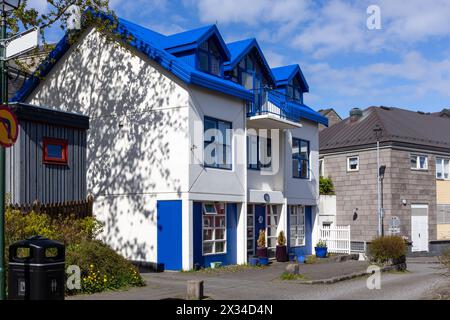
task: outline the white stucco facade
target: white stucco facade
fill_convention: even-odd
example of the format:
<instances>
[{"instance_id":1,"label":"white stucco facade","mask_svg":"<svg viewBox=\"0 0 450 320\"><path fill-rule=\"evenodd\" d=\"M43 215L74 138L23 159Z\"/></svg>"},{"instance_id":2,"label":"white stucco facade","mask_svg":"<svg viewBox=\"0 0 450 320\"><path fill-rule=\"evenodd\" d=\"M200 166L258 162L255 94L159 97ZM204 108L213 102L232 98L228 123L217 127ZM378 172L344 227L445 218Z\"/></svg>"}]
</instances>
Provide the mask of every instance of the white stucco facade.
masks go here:
<instances>
[{"instance_id":1,"label":"white stucco facade","mask_svg":"<svg viewBox=\"0 0 450 320\"><path fill-rule=\"evenodd\" d=\"M247 148L246 131L249 127L246 114L245 102L241 99L185 83L139 52L108 40L94 29L89 29L83 36L56 64L48 75L27 99L27 103L68 111L78 112L90 116L90 128L88 134L87 177L88 189L95 197L94 214L104 225L103 240L130 260L156 263L158 259L158 241L157 202L163 200L182 200L182 268L188 270L194 267L194 203L199 202L220 202L236 204L237 210L236 241L237 263L247 263L247 204L273 204L279 208L279 219L277 231L288 231L288 205L312 206L313 224L318 203L318 124L302 120L302 127L280 130L279 138L280 153L279 170L273 175L262 175L260 171L247 169ZM233 164L231 170L204 167L204 153L203 120L205 116L230 122L233 130L232 154ZM309 179L296 179L292 177L292 137L308 140L310 144L310 169ZM267 193L271 196L268 203L263 196Z\"/></svg>"}]
</instances>

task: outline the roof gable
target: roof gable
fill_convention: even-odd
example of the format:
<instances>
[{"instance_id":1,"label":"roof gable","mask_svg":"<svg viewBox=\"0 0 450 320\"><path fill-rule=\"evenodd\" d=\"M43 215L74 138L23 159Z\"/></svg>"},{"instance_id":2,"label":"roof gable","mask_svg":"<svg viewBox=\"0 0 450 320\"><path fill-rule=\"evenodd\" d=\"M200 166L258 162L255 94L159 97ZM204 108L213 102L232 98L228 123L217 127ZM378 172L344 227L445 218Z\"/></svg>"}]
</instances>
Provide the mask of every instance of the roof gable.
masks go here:
<instances>
[{"instance_id":1,"label":"roof gable","mask_svg":"<svg viewBox=\"0 0 450 320\"><path fill-rule=\"evenodd\" d=\"M231 54L231 58L229 62L225 63L225 71L230 71L234 69L240 62L243 58L253 50L257 50L256 51L259 57L260 63L271 82L275 85L275 78L273 73L256 39L254 38L247 39L226 44L228 47Z\"/></svg>"},{"instance_id":2,"label":"roof gable","mask_svg":"<svg viewBox=\"0 0 450 320\"><path fill-rule=\"evenodd\" d=\"M273 73L276 81L277 86L283 86L288 85L288 84L293 78L297 76L299 80L302 85L303 92L309 92L309 86L307 82L299 65L295 64L296 65L292 65L274 68L272 70Z\"/></svg>"},{"instance_id":3,"label":"roof gable","mask_svg":"<svg viewBox=\"0 0 450 320\"><path fill-rule=\"evenodd\" d=\"M229 61L231 56L231 55L216 25L211 25L204 27L179 33L170 36L166 36L162 41L162 45L167 52L174 54L178 53L196 49L200 44L207 40L211 38L211 37L215 39L218 45L218 48L221 52L224 61Z\"/></svg>"}]
</instances>

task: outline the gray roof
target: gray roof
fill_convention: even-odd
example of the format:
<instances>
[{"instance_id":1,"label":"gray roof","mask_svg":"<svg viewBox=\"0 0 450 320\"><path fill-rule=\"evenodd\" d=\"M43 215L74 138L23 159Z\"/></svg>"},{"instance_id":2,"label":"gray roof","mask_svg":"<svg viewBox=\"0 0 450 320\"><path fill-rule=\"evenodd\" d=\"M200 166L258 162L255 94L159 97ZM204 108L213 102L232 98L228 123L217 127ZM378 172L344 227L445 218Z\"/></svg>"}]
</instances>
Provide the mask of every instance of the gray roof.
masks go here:
<instances>
[{"instance_id":1,"label":"gray roof","mask_svg":"<svg viewBox=\"0 0 450 320\"><path fill-rule=\"evenodd\" d=\"M450 151L450 122L448 118L438 117L420 112L415 112L398 108L378 107L369 107L363 111L362 117L352 122L350 118L348 118L335 125L320 132L319 140L321 152L341 151L338 149L355 149L376 143L376 135L373 130L377 125L381 127L383 133L380 141L383 143L395 143L401 145L412 145L426 149L432 149Z\"/></svg>"}]
</instances>

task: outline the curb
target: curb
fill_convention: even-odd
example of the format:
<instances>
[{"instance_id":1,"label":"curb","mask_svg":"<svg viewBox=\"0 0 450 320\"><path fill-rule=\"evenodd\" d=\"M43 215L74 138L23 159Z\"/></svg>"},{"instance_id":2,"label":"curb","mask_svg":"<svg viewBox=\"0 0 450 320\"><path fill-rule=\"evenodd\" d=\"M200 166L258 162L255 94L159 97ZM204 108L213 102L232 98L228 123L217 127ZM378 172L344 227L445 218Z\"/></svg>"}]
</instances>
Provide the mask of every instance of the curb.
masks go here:
<instances>
[{"instance_id":1,"label":"curb","mask_svg":"<svg viewBox=\"0 0 450 320\"><path fill-rule=\"evenodd\" d=\"M312 284L310 285L319 284L332 284L343 281L353 279L358 277L367 276L373 274L370 272L364 271L362 272L357 272L341 276L334 277L326 279L312 280L299 281L299 283L304 284ZM385 272L395 270L397 269L397 266L393 265L395 266L386 266L380 269L381 272Z\"/></svg>"}]
</instances>

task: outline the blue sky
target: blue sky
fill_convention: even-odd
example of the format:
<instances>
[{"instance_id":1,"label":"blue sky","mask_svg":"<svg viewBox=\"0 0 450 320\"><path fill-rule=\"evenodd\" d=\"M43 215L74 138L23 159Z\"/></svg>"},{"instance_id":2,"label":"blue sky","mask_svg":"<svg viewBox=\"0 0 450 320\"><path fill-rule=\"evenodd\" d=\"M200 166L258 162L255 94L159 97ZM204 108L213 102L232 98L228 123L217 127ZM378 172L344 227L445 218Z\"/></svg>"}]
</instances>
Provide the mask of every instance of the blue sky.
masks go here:
<instances>
[{"instance_id":1,"label":"blue sky","mask_svg":"<svg viewBox=\"0 0 450 320\"><path fill-rule=\"evenodd\" d=\"M316 109L333 107L345 118L351 108L385 105L432 112L450 106L450 0L360 0L356 1L334 0L175 0L110 0L110 4L119 16L155 30L164 34L170 34L216 22L227 42L253 37L257 38L271 67L299 63L310 86L310 93L305 96L305 103ZM368 30L366 22L368 17L367 9L370 4L380 6L382 30ZM31 4L45 11L46 0L31 0Z\"/></svg>"}]
</instances>

